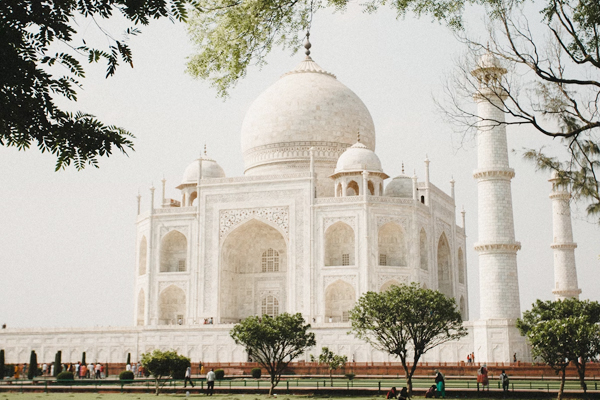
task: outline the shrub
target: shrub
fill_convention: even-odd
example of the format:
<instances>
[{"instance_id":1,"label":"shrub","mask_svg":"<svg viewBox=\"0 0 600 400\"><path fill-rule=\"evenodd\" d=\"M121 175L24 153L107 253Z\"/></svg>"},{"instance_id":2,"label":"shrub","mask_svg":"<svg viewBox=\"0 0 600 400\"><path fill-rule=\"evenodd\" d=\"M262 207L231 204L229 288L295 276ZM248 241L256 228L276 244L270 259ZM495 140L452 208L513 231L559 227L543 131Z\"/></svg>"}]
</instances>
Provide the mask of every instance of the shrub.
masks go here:
<instances>
[{"instance_id":1,"label":"shrub","mask_svg":"<svg viewBox=\"0 0 600 400\"><path fill-rule=\"evenodd\" d=\"M224 378L225 373L224 370L220 369L218 369L214 371L215 373L215 378L218 380L223 380Z\"/></svg>"},{"instance_id":2,"label":"shrub","mask_svg":"<svg viewBox=\"0 0 600 400\"><path fill-rule=\"evenodd\" d=\"M261 368L254 368L251 370L251 374L253 378L258 379L261 377Z\"/></svg>"},{"instance_id":3,"label":"shrub","mask_svg":"<svg viewBox=\"0 0 600 400\"><path fill-rule=\"evenodd\" d=\"M354 373L348 373L344 375L346 376L344 377L347 377L347 379L352 380L354 379L355 375Z\"/></svg>"},{"instance_id":4,"label":"shrub","mask_svg":"<svg viewBox=\"0 0 600 400\"><path fill-rule=\"evenodd\" d=\"M119 375L119 379L122 380L132 380L134 379L134 375L132 371L122 371Z\"/></svg>"},{"instance_id":5,"label":"shrub","mask_svg":"<svg viewBox=\"0 0 600 400\"><path fill-rule=\"evenodd\" d=\"M68 371L62 371L64 372L60 372L57 376L57 381L73 381L74 379L74 375L72 372Z\"/></svg>"}]
</instances>

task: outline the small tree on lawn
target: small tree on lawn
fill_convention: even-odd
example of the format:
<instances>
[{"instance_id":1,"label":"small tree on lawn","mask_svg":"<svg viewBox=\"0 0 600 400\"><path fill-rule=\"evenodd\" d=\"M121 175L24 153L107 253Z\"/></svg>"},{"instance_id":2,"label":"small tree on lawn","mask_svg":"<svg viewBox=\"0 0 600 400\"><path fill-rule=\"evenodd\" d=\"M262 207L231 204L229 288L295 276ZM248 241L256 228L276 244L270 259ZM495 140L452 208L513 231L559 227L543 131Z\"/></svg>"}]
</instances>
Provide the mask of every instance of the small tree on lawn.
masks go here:
<instances>
[{"instance_id":1,"label":"small tree on lawn","mask_svg":"<svg viewBox=\"0 0 600 400\"><path fill-rule=\"evenodd\" d=\"M322 347L322 352L319 356L319 364L326 364L328 367L330 378L331 386L333 386L332 376L332 372L337 369L344 367L347 361L347 356L341 356L334 353L330 351L328 347Z\"/></svg>"},{"instance_id":2,"label":"small tree on lawn","mask_svg":"<svg viewBox=\"0 0 600 400\"><path fill-rule=\"evenodd\" d=\"M0 380L4 379L5 373L5 356L4 349L0 349Z\"/></svg>"},{"instance_id":3,"label":"small tree on lawn","mask_svg":"<svg viewBox=\"0 0 600 400\"><path fill-rule=\"evenodd\" d=\"M526 336L532 347L532 356L540 358L550 366L562 378L557 398L561 399L563 394L566 374L566 369L570 362L574 363L577 368L582 389L586 392L587 388L585 381L585 369L587 361L596 358L600 353L600 303L587 300L583 301L575 299L566 299L555 301L544 301L538 300L532 305L532 309L524 312L523 317L517 321L517 327L522 335Z\"/></svg>"},{"instance_id":4,"label":"small tree on lawn","mask_svg":"<svg viewBox=\"0 0 600 400\"><path fill-rule=\"evenodd\" d=\"M126 365L130 365L131 363L131 353L127 353Z\"/></svg>"},{"instance_id":5,"label":"small tree on lawn","mask_svg":"<svg viewBox=\"0 0 600 400\"><path fill-rule=\"evenodd\" d=\"M60 372L62 372L62 361L61 359L62 353L59 349L56 354L55 356L54 367L54 377L57 377Z\"/></svg>"},{"instance_id":6,"label":"small tree on lawn","mask_svg":"<svg viewBox=\"0 0 600 400\"><path fill-rule=\"evenodd\" d=\"M422 355L433 348L443 343L456 340L468 334L462 323L462 318L454 300L437 291L420 288L418 284L413 283L409 285L393 286L388 290L380 293L368 292L361 297L350 313L352 328L351 332L377 349L399 357L405 372L408 391L412 394L412 377L417 367L418 362ZM408 358L412 352L412 366L408 369Z\"/></svg>"},{"instance_id":7,"label":"small tree on lawn","mask_svg":"<svg viewBox=\"0 0 600 400\"><path fill-rule=\"evenodd\" d=\"M269 392L270 397L274 389L280 381L281 375L289 363L302 354L309 348L316 345L314 333L308 332L311 324L306 324L300 312L294 315L285 313L272 317L266 315L262 317L254 316L248 317L233 327L230 334L236 343L244 346L246 350L269 374L271 386Z\"/></svg>"},{"instance_id":8,"label":"small tree on lawn","mask_svg":"<svg viewBox=\"0 0 600 400\"><path fill-rule=\"evenodd\" d=\"M155 394L159 396L160 390L165 382L160 382L165 378L178 374L181 370L185 371L188 366L191 366L190 359L181 355L179 355L174 351L167 351L155 350L151 353L142 353L141 363L145 370L155 377Z\"/></svg>"},{"instance_id":9,"label":"small tree on lawn","mask_svg":"<svg viewBox=\"0 0 600 400\"><path fill-rule=\"evenodd\" d=\"M36 353L32 349L30 357L30 362L28 372L28 376L27 374L28 379L33 379L37 374L38 366L37 361L37 357Z\"/></svg>"},{"instance_id":10,"label":"small tree on lawn","mask_svg":"<svg viewBox=\"0 0 600 400\"><path fill-rule=\"evenodd\" d=\"M82 365L87 365L86 362L86 352L83 352L82 355L82 359L81 361Z\"/></svg>"}]
</instances>

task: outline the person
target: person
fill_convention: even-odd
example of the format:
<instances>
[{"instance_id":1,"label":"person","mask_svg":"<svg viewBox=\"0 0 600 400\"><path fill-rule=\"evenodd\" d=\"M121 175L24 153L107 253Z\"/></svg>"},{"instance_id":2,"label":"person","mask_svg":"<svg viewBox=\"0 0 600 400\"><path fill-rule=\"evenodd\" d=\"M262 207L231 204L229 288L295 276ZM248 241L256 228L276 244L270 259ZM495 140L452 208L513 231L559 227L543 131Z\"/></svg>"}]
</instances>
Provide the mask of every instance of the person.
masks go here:
<instances>
[{"instance_id":1,"label":"person","mask_svg":"<svg viewBox=\"0 0 600 400\"><path fill-rule=\"evenodd\" d=\"M396 387L392 387L390 391L387 393L386 398L387 399L396 399L398 395L398 393Z\"/></svg>"},{"instance_id":2,"label":"person","mask_svg":"<svg viewBox=\"0 0 600 400\"><path fill-rule=\"evenodd\" d=\"M480 383L483 387L484 390L487 385L489 390L488 372L486 364L483 364L478 370L477 374L477 378L478 386L478 388Z\"/></svg>"},{"instance_id":3,"label":"person","mask_svg":"<svg viewBox=\"0 0 600 400\"><path fill-rule=\"evenodd\" d=\"M44 375L45 376L48 372L48 365L47 363L43 363L42 368L42 375Z\"/></svg>"},{"instance_id":4,"label":"person","mask_svg":"<svg viewBox=\"0 0 600 400\"><path fill-rule=\"evenodd\" d=\"M211 370L207 373L206 377L207 383L207 395L211 395L212 396L214 392L214 388L215 374L214 370L211 368Z\"/></svg>"},{"instance_id":5,"label":"person","mask_svg":"<svg viewBox=\"0 0 600 400\"><path fill-rule=\"evenodd\" d=\"M469 353L467 356L467 363L471 363L471 357Z\"/></svg>"},{"instance_id":6,"label":"person","mask_svg":"<svg viewBox=\"0 0 600 400\"><path fill-rule=\"evenodd\" d=\"M425 398L434 398L436 395L436 385L432 385L427 391L425 394Z\"/></svg>"},{"instance_id":7,"label":"person","mask_svg":"<svg viewBox=\"0 0 600 400\"><path fill-rule=\"evenodd\" d=\"M91 379L95 378L94 377L94 366L92 362L90 362L87 367L87 377Z\"/></svg>"},{"instance_id":8,"label":"person","mask_svg":"<svg viewBox=\"0 0 600 400\"><path fill-rule=\"evenodd\" d=\"M87 374L87 366L84 364L83 363L80 367L79 378L82 379L86 378Z\"/></svg>"},{"instance_id":9,"label":"person","mask_svg":"<svg viewBox=\"0 0 600 400\"><path fill-rule=\"evenodd\" d=\"M132 367L130 363L126 364L126 371L132 371Z\"/></svg>"},{"instance_id":10,"label":"person","mask_svg":"<svg viewBox=\"0 0 600 400\"><path fill-rule=\"evenodd\" d=\"M435 383L437 387L437 397L440 397L445 398L445 382L443 374L439 371L436 371L435 382Z\"/></svg>"},{"instance_id":11,"label":"person","mask_svg":"<svg viewBox=\"0 0 600 400\"><path fill-rule=\"evenodd\" d=\"M95 367L95 377L96 379L100 379L101 375L100 374L101 367L100 363L97 363Z\"/></svg>"},{"instance_id":12,"label":"person","mask_svg":"<svg viewBox=\"0 0 600 400\"><path fill-rule=\"evenodd\" d=\"M194 387L194 385L191 379L191 366L188 366L186 369L185 373L184 388L187 386L187 382L189 382L192 387Z\"/></svg>"},{"instance_id":13,"label":"person","mask_svg":"<svg viewBox=\"0 0 600 400\"><path fill-rule=\"evenodd\" d=\"M406 387L403 387L399 395L398 400L408 400L408 392Z\"/></svg>"},{"instance_id":14,"label":"person","mask_svg":"<svg viewBox=\"0 0 600 400\"><path fill-rule=\"evenodd\" d=\"M475 363L475 359L474 352L472 352L471 355L471 359L472 363Z\"/></svg>"},{"instance_id":15,"label":"person","mask_svg":"<svg viewBox=\"0 0 600 400\"><path fill-rule=\"evenodd\" d=\"M504 392L507 392L509 387L509 379L506 373L505 374L505 370L502 370L501 374L500 374L499 378L501 382L502 386Z\"/></svg>"}]
</instances>

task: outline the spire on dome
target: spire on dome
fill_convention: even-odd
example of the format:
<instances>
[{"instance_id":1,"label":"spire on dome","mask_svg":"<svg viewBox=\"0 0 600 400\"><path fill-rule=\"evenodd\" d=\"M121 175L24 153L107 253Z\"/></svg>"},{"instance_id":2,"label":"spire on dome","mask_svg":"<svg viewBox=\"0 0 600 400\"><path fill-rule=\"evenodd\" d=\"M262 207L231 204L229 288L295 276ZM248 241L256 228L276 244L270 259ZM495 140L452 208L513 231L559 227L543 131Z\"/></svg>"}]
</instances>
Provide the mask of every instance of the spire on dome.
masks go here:
<instances>
[{"instance_id":1,"label":"spire on dome","mask_svg":"<svg viewBox=\"0 0 600 400\"><path fill-rule=\"evenodd\" d=\"M304 43L305 51L305 53L307 57L307 59L310 59L310 49L312 46L309 40L310 34L310 33L308 30L306 34L306 39Z\"/></svg>"},{"instance_id":2,"label":"spire on dome","mask_svg":"<svg viewBox=\"0 0 600 400\"><path fill-rule=\"evenodd\" d=\"M357 132L357 143L360 143L360 132L361 131Z\"/></svg>"},{"instance_id":3,"label":"spire on dome","mask_svg":"<svg viewBox=\"0 0 600 400\"><path fill-rule=\"evenodd\" d=\"M204 145L204 156L207 156L207 146L205 142Z\"/></svg>"},{"instance_id":4,"label":"spire on dome","mask_svg":"<svg viewBox=\"0 0 600 400\"><path fill-rule=\"evenodd\" d=\"M405 174L404 163L403 161L402 164L402 174Z\"/></svg>"}]
</instances>

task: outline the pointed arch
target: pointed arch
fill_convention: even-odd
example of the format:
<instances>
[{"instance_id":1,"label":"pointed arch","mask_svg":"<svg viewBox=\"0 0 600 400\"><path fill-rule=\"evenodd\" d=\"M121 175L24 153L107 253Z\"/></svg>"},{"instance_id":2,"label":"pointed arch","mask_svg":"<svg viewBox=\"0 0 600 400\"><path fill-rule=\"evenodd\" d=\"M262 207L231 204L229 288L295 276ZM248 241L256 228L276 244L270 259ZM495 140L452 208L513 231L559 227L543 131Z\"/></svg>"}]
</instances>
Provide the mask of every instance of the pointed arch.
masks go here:
<instances>
[{"instance_id":1,"label":"pointed arch","mask_svg":"<svg viewBox=\"0 0 600 400\"><path fill-rule=\"evenodd\" d=\"M464 255L462 250L463 249L459 247L457 256L458 260L458 277L459 283L464 284L465 282L465 264Z\"/></svg>"},{"instance_id":2,"label":"pointed arch","mask_svg":"<svg viewBox=\"0 0 600 400\"><path fill-rule=\"evenodd\" d=\"M219 266L219 299L221 305L219 319L220 323L236 323L241 319L254 315L260 315L263 299L259 293L266 289L277 298L279 310L285 309L285 298L284 294L287 269L287 243L282 233L277 229L268 223L252 217L228 233L223 239L220 255Z\"/></svg>"},{"instance_id":3,"label":"pointed arch","mask_svg":"<svg viewBox=\"0 0 600 400\"><path fill-rule=\"evenodd\" d=\"M370 194L372 197L375 193L375 188L373 182L370 180L369 179L367 187Z\"/></svg>"},{"instance_id":4,"label":"pointed arch","mask_svg":"<svg viewBox=\"0 0 600 400\"><path fill-rule=\"evenodd\" d=\"M356 300L356 295L354 287L350 284L342 280L338 280L326 287L325 294L325 321L338 322L346 322L349 318L349 312L352 308Z\"/></svg>"},{"instance_id":5,"label":"pointed arch","mask_svg":"<svg viewBox=\"0 0 600 400\"><path fill-rule=\"evenodd\" d=\"M144 325L145 303L145 293L143 289L141 289L138 295L137 308L136 326L142 326Z\"/></svg>"},{"instance_id":6,"label":"pointed arch","mask_svg":"<svg viewBox=\"0 0 600 400\"><path fill-rule=\"evenodd\" d=\"M421 269L426 270L428 270L429 258L428 244L427 239L427 235L423 227L420 232L419 240L420 260L420 265Z\"/></svg>"},{"instance_id":7,"label":"pointed arch","mask_svg":"<svg viewBox=\"0 0 600 400\"><path fill-rule=\"evenodd\" d=\"M325 233L325 255L324 266L339 266L354 265L355 259L355 237L354 230L346 223L339 221L328 227Z\"/></svg>"},{"instance_id":8,"label":"pointed arch","mask_svg":"<svg viewBox=\"0 0 600 400\"><path fill-rule=\"evenodd\" d=\"M389 280L382 285L380 289L380 292L383 292L388 290L393 286L400 286L401 284L400 282L394 279L390 279L392 280Z\"/></svg>"},{"instance_id":9,"label":"pointed arch","mask_svg":"<svg viewBox=\"0 0 600 400\"><path fill-rule=\"evenodd\" d=\"M338 183L336 190L336 197L342 197L343 195L343 188L341 183Z\"/></svg>"},{"instance_id":10,"label":"pointed arch","mask_svg":"<svg viewBox=\"0 0 600 400\"><path fill-rule=\"evenodd\" d=\"M173 325L178 324L179 321L185 321L186 315L186 296L184 291L180 288L174 285L170 285L159 294L159 325Z\"/></svg>"},{"instance_id":11,"label":"pointed arch","mask_svg":"<svg viewBox=\"0 0 600 400\"><path fill-rule=\"evenodd\" d=\"M360 195L360 192L358 183L356 181L352 180L347 185L346 192L346 196L356 196Z\"/></svg>"},{"instance_id":12,"label":"pointed arch","mask_svg":"<svg viewBox=\"0 0 600 400\"><path fill-rule=\"evenodd\" d=\"M464 297L461 295L459 302L459 310L463 321L466 321L468 316L467 317L466 307L466 303Z\"/></svg>"},{"instance_id":13,"label":"pointed arch","mask_svg":"<svg viewBox=\"0 0 600 400\"><path fill-rule=\"evenodd\" d=\"M393 222L388 222L379 228L378 235L379 263L380 266L406 266L406 248L404 231L399 225Z\"/></svg>"},{"instance_id":14,"label":"pointed arch","mask_svg":"<svg viewBox=\"0 0 600 400\"><path fill-rule=\"evenodd\" d=\"M453 297L452 273L450 251L448 241L445 233L442 233L438 241L437 256L438 291L449 297Z\"/></svg>"},{"instance_id":15,"label":"pointed arch","mask_svg":"<svg viewBox=\"0 0 600 400\"><path fill-rule=\"evenodd\" d=\"M142 238L139 245L138 260L138 275L143 275L146 273L147 267L147 241L145 236L142 236Z\"/></svg>"},{"instance_id":16,"label":"pointed arch","mask_svg":"<svg viewBox=\"0 0 600 400\"><path fill-rule=\"evenodd\" d=\"M182 233L176 230L173 230L164 236L161 241L160 250L160 272L183 272L187 270L187 239Z\"/></svg>"},{"instance_id":17,"label":"pointed arch","mask_svg":"<svg viewBox=\"0 0 600 400\"><path fill-rule=\"evenodd\" d=\"M189 206L193 206L195 205L194 203L197 199L197 193L195 190L194 192L190 194L189 201Z\"/></svg>"}]
</instances>

